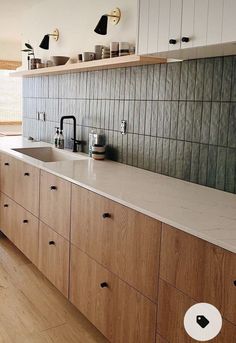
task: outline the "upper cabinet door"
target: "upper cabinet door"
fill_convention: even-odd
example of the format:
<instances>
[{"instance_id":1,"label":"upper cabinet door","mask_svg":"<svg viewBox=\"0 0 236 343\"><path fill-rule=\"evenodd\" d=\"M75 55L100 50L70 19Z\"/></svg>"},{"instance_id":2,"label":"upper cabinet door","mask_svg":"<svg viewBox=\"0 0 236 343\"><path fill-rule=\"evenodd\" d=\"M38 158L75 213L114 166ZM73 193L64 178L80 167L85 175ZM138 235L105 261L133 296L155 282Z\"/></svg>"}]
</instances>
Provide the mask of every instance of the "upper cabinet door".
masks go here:
<instances>
[{"instance_id":1,"label":"upper cabinet door","mask_svg":"<svg viewBox=\"0 0 236 343\"><path fill-rule=\"evenodd\" d=\"M169 49L167 50L173 50L180 49L181 45L181 38L180 40L181 34L182 14L182 0L171 0L170 7L169 28L169 39L168 41L169 45Z\"/></svg>"},{"instance_id":2,"label":"upper cabinet door","mask_svg":"<svg viewBox=\"0 0 236 343\"><path fill-rule=\"evenodd\" d=\"M208 17L207 38L207 45L218 44L222 39L222 30L223 14L224 0L209 0L208 8L209 8L208 13Z\"/></svg>"},{"instance_id":3,"label":"upper cabinet door","mask_svg":"<svg viewBox=\"0 0 236 343\"><path fill-rule=\"evenodd\" d=\"M158 50L158 42L159 22L159 12L160 0L150 0L148 1L146 0L147 3L149 3L149 9L148 28L148 40L147 38L148 46L148 52L149 54L156 53Z\"/></svg>"},{"instance_id":4,"label":"upper cabinet door","mask_svg":"<svg viewBox=\"0 0 236 343\"><path fill-rule=\"evenodd\" d=\"M206 45L207 37L208 8L208 0L183 0L182 24L181 48L186 48L197 47Z\"/></svg>"},{"instance_id":5,"label":"upper cabinet door","mask_svg":"<svg viewBox=\"0 0 236 343\"><path fill-rule=\"evenodd\" d=\"M169 36L170 18L171 0L159 0L159 13L158 32L158 52L167 51L168 51L169 45ZM153 33L149 31L149 36Z\"/></svg>"},{"instance_id":6,"label":"upper cabinet door","mask_svg":"<svg viewBox=\"0 0 236 343\"><path fill-rule=\"evenodd\" d=\"M149 16L149 0L139 0L138 5L138 41L138 54L142 55L143 54L147 54L148 52L148 42Z\"/></svg>"},{"instance_id":7,"label":"upper cabinet door","mask_svg":"<svg viewBox=\"0 0 236 343\"><path fill-rule=\"evenodd\" d=\"M236 1L234 0L223 0L224 2L223 15L223 24L222 37L222 41L223 43L230 42L235 42L236 40L236 22L235 18L236 6Z\"/></svg>"}]
</instances>

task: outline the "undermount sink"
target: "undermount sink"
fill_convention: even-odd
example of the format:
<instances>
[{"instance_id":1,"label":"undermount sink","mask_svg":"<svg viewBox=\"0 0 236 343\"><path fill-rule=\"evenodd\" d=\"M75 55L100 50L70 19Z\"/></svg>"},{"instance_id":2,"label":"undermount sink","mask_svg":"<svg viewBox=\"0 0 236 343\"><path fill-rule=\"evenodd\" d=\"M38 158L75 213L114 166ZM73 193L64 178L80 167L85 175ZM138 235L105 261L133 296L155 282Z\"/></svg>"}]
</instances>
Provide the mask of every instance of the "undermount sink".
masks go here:
<instances>
[{"instance_id":1,"label":"undermount sink","mask_svg":"<svg viewBox=\"0 0 236 343\"><path fill-rule=\"evenodd\" d=\"M82 156L75 153L62 151L55 148L49 147L36 147L34 148L20 148L12 149L12 150L23 154L44 162L53 162L71 160L83 160L88 158L86 156Z\"/></svg>"}]
</instances>

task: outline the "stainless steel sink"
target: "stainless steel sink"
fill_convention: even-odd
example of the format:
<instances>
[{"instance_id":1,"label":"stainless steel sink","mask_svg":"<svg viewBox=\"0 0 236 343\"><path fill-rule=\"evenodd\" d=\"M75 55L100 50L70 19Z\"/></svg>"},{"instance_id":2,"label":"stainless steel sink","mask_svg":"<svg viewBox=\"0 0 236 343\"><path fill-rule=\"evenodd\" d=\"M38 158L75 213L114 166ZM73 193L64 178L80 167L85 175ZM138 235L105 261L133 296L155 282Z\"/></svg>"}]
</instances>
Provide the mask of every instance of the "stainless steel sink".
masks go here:
<instances>
[{"instance_id":1,"label":"stainless steel sink","mask_svg":"<svg viewBox=\"0 0 236 343\"><path fill-rule=\"evenodd\" d=\"M14 151L18 152L36 159L45 162L53 162L71 160L84 160L88 158L85 156L80 155L76 153L69 152L56 149L57 148L47 147L36 147L34 148L21 148L11 149Z\"/></svg>"}]
</instances>

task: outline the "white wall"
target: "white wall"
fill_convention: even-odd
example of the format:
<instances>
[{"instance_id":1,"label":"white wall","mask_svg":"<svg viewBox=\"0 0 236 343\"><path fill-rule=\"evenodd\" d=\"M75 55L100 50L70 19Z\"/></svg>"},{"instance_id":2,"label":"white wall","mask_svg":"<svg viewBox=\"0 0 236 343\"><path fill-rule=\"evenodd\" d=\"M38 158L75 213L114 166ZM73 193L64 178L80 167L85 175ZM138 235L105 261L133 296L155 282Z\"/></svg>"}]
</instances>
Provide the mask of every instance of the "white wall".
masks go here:
<instances>
[{"instance_id":1,"label":"white wall","mask_svg":"<svg viewBox=\"0 0 236 343\"><path fill-rule=\"evenodd\" d=\"M96 44L109 44L110 41L128 41L135 44L136 36L136 25L137 9L136 0L48 0L44 0L25 12L25 18L23 26L22 43L29 41L35 48L36 56L43 59L47 59L53 55L60 55L69 56L75 58L77 54L86 51L93 51ZM101 15L108 13L115 7L120 7L122 14L121 22L116 26L108 25L108 36L98 35L93 31ZM43 50L38 47L44 35L52 32L54 28L58 28L60 32L60 39L56 43L52 38L50 41L50 51ZM24 55L22 60L26 61L26 56Z\"/></svg>"},{"instance_id":2,"label":"white wall","mask_svg":"<svg viewBox=\"0 0 236 343\"><path fill-rule=\"evenodd\" d=\"M21 46L21 42L19 39L18 41L2 40L0 38L0 60L4 60L19 61L21 60L21 52L20 54Z\"/></svg>"}]
</instances>

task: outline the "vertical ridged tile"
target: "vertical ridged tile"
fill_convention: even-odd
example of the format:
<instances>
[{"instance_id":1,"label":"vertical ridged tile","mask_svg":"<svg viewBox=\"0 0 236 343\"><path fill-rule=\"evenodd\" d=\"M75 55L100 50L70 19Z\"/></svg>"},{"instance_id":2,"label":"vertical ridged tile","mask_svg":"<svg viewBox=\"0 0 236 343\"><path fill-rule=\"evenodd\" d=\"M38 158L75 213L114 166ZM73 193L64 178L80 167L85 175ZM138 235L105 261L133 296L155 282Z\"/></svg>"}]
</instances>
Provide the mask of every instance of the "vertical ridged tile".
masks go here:
<instances>
[{"instance_id":1,"label":"vertical ridged tile","mask_svg":"<svg viewBox=\"0 0 236 343\"><path fill-rule=\"evenodd\" d=\"M176 171L176 155L177 141L175 140L170 140L169 151L169 166L168 175L174 177L175 177Z\"/></svg>"},{"instance_id":2,"label":"vertical ridged tile","mask_svg":"<svg viewBox=\"0 0 236 343\"><path fill-rule=\"evenodd\" d=\"M213 80L214 64L214 59L210 58L212 59L206 59L205 63L204 76L204 81L203 90L204 88L203 96L203 100L206 101L211 101L212 97Z\"/></svg>"},{"instance_id":3,"label":"vertical ridged tile","mask_svg":"<svg viewBox=\"0 0 236 343\"><path fill-rule=\"evenodd\" d=\"M187 61L183 61L181 65L181 70L180 87L180 100L186 100L187 96L187 92L188 76L188 70L189 62Z\"/></svg>"},{"instance_id":4,"label":"vertical ridged tile","mask_svg":"<svg viewBox=\"0 0 236 343\"><path fill-rule=\"evenodd\" d=\"M186 115L186 102L180 101L179 104L178 125L177 136L178 139L184 140L185 136L185 125L186 119L185 121Z\"/></svg>"},{"instance_id":5,"label":"vertical ridged tile","mask_svg":"<svg viewBox=\"0 0 236 343\"><path fill-rule=\"evenodd\" d=\"M164 175L168 175L169 167L169 139L163 139L163 146L162 163L162 172Z\"/></svg>"},{"instance_id":6,"label":"vertical ridged tile","mask_svg":"<svg viewBox=\"0 0 236 343\"><path fill-rule=\"evenodd\" d=\"M187 100L192 100L192 102L195 98L195 94L196 76L196 68L197 64L196 60L190 60L189 63L188 73L187 90Z\"/></svg>"},{"instance_id":7,"label":"vertical ridged tile","mask_svg":"<svg viewBox=\"0 0 236 343\"><path fill-rule=\"evenodd\" d=\"M170 132L170 138L175 139L177 138L178 122L178 102L176 101L172 101L171 104L171 115Z\"/></svg>"},{"instance_id":8,"label":"vertical ridged tile","mask_svg":"<svg viewBox=\"0 0 236 343\"><path fill-rule=\"evenodd\" d=\"M207 181L207 171L208 167L207 163L208 159L208 145L201 144L200 147L199 164L199 171L198 180L199 184L204 185L206 185Z\"/></svg>"},{"instance_id":9,"label":"vertical ridged tile","mask_svg":"<svg viewBox=\"0 0 236 343\"><path fill-rule=\"evenodd\" d=\"M148 71L147 66L142 66L141 73L141 98L142 100L146 100L147 98L147 87Z\"/></svg>"},{"instance_id":10,"label":"vertical ridged tile","mask_svg":"<svg viewBox=\"0 0 236 343\"><path fill-rule=\"evenodd\" d=\"M226 168L227 148L219 147L218 148L217 160L216 175L216 187L221 190L224 190L225 188L226 169Z\"/></svg>"},{"instance_id":11,"label":"vertical ridged tile","mask_svg":"<svg viewBox=\"0 0 236 343\"><path fill-rule=\"evenodd\" d=\"M208 156L208 160L207 181L207 185L211 187L215 187L216 180L216 176L217 158L217 147L215 146L211 146L210 144L209 149Z\"/></svg>"},{"instance_id":12,"label":"vertical ridged tile","mask_svg":"<svg viewBox=\"0 0 236 343\"><path fill-rule=\"evenodd\" d=\"M166 79L165 90L165 100L171 100L172 96L173 74L174 64L172 63L168 64L167 65Z\"/></svg>"},{"instance_id":13,"label":"vertical ridged tile","mask_svg":"<svg viewBox=\"0 0 236 343\"><path fill-rule=\"evenodd\" d=\"M200 102L196 102L195 104L194 111L193 128L193 132L192 141L195 142L200 142L201 131L202 119L202 103Z\"/></svg>"},{"instance_id":14,"label":"vertical ridged tile","mask_svg":"<svg viewBox=\"0 0 236 343\"><path fill-rule=\"evenodd\" d=\"M230 101L231 97L231 90L232 76L233 58L234 57L228 56L223 58L223 69L222 82L221 97L221 101Z\"/></svg>"},{"instance_id":15,"label":"vertical ridged tile","mask_svg":"<svg viewBox=\"0 0 236 343\"><path fill-rule=\"evenodd\" d=\"M153 71L153 83L152 96L153 100L158 100L159 98L160 79L160 64L156 64L155 66L154 64Z\"/></svg>"},{"instance_id":16,"label":"vertical ridged tile","mask_svg":"<svg viewBox=\"0 0 236 343\"><path fill-rule=\"evenodd\" d=\"M183 166L184 148L184 142L182 141L177 141L176 156L176 177L182 179L183 177Z\"/></svg>"},{"instance_id":17,"label":"vertical ridged tile","mask_svg":"<svg viewBox=\"0 0 236 343\"><path fill-rule=\"evenodd\" d=\"M227 149L226 168L225 188L225 191L232 192L232 193L235 192L236 180L236 149L232 149L230 148L228 149Z\"/></svg>"},{"instance_id":18,"label":"vertical ridged tile","mask_svg":"<svg viewBox=\"0 0 236 343\"><path fill-rule=\"evenodd\" d=\"M189 142L185 142L184 147L184 153L183 170L183 176L184 180L188 181L190 180L191 170L191 154L192 144Z\"/></svg>"},{"instance_id":19,"label":"vertical ridged tile","mask_svg":"<svg viewBox=\"0 0 236 343\"><path fill-rule=\"evenodd\" d=\"M151 133L152 116L152 103L151 101L147 101L146 104L146 108L145 125L145 135L150 135Z\"/></svg>"},{"instance_id":20,"label":"vertical ridged tile","mask_svg":"<svg viewBox=\"0 0 236 343\"><path fill-rule=\"evenodd\" d=\"M163 139L161 138L157 138L156 153L156 171L157 173L161 173L162 171L162 167L163 151Z\"/></svg>"},{"instance_id":21,"label":"vertical ridged tile","mask_svg":"<svg viewBox=\"0 0 236 343\"><path fill-rule=\"evenodd\" d=\"M201 59L197 61L197 65L196 68L197 68L196 72L196 76L195 93L195 101L201 101L203 98L203 92L204 78L205 64L205 60L203 59Z\"/></svg>"},{"instance_id":22,"label":"vertical ridged tile","mask_svg":"<svg viewBox=\"0 0 236 343\"><path fill-rule=\"evenodd\" d=\"M165 103L164 101L160 101L159 103L158 101L158 110L157 127L157 136L159 137L163 137L164 131L164 109Z\"/></svg>"},{"instance_id":23,"label":"vertical ridged tile","mask_svg":"<svg viewBox=\"0 0 236 343\"><path fill-rule=\"evenodd\" d=\"M181 70L181 63L177 62L179 63L174 62L176 63L173 63L173 77L172 94L172 100L179 100L180 96L180 88Z\"/></svg>"},{"instance_id":24,"label":"vertical ridged tile","mask_svg":"<svg viewBox=\"0 0 236 343\"><path fill-rule=\"evenodd\" d=\"M146 99L148 100L152 100L153 98L153 90L154 74L154 67L153 65L149 65L147 68L147 90Z\"/></svg>"},{"instance_id":25,"label":"vertical ridged tile","mask_svg":"<svg viewBox=\"0 0 236 343\"><path fill-rule=\"evenodd\" d=\"M228 103L221 103L220 112L219 127L219 131L218 144L222 146L227 146L228 140L229 119L230 109L230 104Z\"/></svg>"},{"instance_id":26,"label":"vertical ridged tile","mask_svg":"<svg viewBox=\"0 0 236 343\"><path fill-rule=\"evenodd\" d=\"M140 112L139 119L139 134L145 134L145 130L146 114L146 101L141 101L140 104L140 110L139 114Z\"/></svg>"},{"instance_id":27,"label":"vertical ridged tile","mask_svg":"<svg viewBox=\"0 0 236 343\"><path fill-rule=\"evenodd\" d=\"M198 183L199 175L199 166L200 148L200 144L196 143L193 143L192 146L191 161L191 165L190 180L191 182Z\"/></svg>"},{"instance_id":28,"label":"vertical ridged tile","mask_svg":"<svg viewBox=\"0 0 236 343\"><path fill-rule=\"evenodd\" d=\"M228 146L236 148L236 103L231 103L230 106L229 126L228 137Z\"/></svg>"},{"instance_id":29,"label":"vertical ridged tile","mask_svg":"<svg viewBox=\"0 0 236 343\"><path fill-rule=\"evenodd\" d=\"M149 158L149 170L155 172L156 170L156 153L157 141L156 137L150 137L150 141Z\"/></svg>"},{"instance_id":30,"label":"vertical ridged tile","mask_svg":"<svg viewBox=\"0 0 236 343\"><path fill-rule=\"evenodd\" d=\"M220 103L216 102L213 102L212 104L211 113L210 132L209 143L212 144L217 145L218 143L219 126L220 114Z\"/></svg>"},{"instance_id":31,"label":"vertical ridged tile","mask_svg":"<svg viewBox=\"0 0 236 343\"><path fill-rule=\"evenodd\" d=\"M157 136L157 129L158 113L158 107L159 109L158 102L156 101L152 101L152 109L151 126L151 136Z\"/></svg>"},{"instance_id":32,"label":"vertical ridged tile","mask_svg":"<svg viewBox=\"0 0 236 343\"><path fill-rule=\"evenodd\" d=\"M192 102L187 102L186 109L186 113L185 134L185 140L190 141L192 141L193 130L194 112L194 103Z\"/></svg>"},{"instance_id":33,"label":"vertical ridged tile","mask_svg":"<svg viewBox=\"0 0 236 343\"><path fill-rule=\"evenodd\" d=\"M138 138L138 167L140 168L144 168L144 135L139 135Z\"/></svg>"},{"instance_id":34,"label":"vertical ridged tile","mask_svg":"<svg viewBox=\"0 0 236 343\"><path fill-rule=\"evenodd\" d=\"M210 131L211 115L211 103L209 102L203 102L202 117L201 131L201 135L200 142L203 143L208 144L209 142Z\"/></svg>"},{"instance_id":35,"label":"vertical ridged tile","mask_svg":"<svg viewBox=\"0 0 236 343\"><path fill-rule=\"evenodd\" d=\"M167 69L167 65L165 64L161 64L160 67L160 72L159 95L159 100L165 100L166 81Z\"/></svg>"},{"instance_id":36,"label":"vertical ridged tile","mask_svg":"<svg viewBox=\"0 0 236 343\"><path fill-rule=\"evenodd\" d=\"M215 58L214 61L213 81L212 100L213 101L220 101L221 99L222 82L223 68L223 62L222 58Z\"/></svg>"},{"instance_id":37,"label":"vertical ridged tile","mask_svg":"<svg viewBox=\"0 0 236 343\"><path fill-rule=\"evenodd\" d=\"M163 133L163 137L169 138L170 137L171 119L171 102L169 101L165 101L164 104L164 110Z\"/></svg>"}]
</instances>

